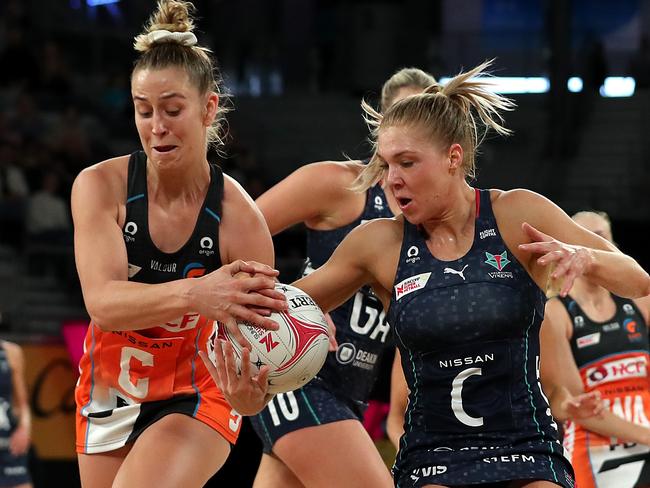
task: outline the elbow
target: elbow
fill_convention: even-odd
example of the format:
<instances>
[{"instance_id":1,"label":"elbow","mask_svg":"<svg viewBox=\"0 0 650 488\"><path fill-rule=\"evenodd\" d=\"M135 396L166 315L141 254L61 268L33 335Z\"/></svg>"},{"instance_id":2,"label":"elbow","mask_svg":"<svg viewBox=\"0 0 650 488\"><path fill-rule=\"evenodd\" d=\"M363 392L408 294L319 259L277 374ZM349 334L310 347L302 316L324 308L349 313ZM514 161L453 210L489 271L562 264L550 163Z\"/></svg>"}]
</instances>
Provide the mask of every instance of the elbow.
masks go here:
<instances>
[{"instance_id":1,"label":"elbow","mask_svg":"<svg viewBox=\"0 0 650 488\"><path fill-rule=\"evenodd\" d=\"M102 305L98 303L92 303L88 300L86 304L86 309L90 318L91 323L98 327L101 331L106 332L117 330L116 328L111 326L114 321L110 318L108 313Z\"/></svg>"}]
</instances>

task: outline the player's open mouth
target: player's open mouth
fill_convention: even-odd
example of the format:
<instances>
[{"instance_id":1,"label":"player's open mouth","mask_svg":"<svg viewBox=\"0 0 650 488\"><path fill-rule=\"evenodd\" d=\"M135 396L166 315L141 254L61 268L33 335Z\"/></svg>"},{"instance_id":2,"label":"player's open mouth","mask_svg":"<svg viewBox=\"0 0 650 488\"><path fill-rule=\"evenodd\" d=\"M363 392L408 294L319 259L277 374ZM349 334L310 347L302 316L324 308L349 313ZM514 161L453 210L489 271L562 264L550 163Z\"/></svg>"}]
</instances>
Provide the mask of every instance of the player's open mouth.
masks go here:
<instances>
[{"instance_id":1,"label":"player's open mouth","mask_svg":"<svg viewBox=\"0 0 650 488\"><path fill-rule=\"evenodd\" d=\"M397 199L400 209L402 209L402 210L409 205L412 200L408 198L397 198Z\"/></svg>"},{"instance_id":2,"label":"player's open mouth","mask_svg":"<svg viewBox=\"0 0 650 488\"><path fill-rule=\"evenodd\" d=\"M153 149L158 152L161 153L166 153L171 151L177 147L178 146L170 145L163 145L159 146L154 146Z\"/></svg>"}]
</instances>

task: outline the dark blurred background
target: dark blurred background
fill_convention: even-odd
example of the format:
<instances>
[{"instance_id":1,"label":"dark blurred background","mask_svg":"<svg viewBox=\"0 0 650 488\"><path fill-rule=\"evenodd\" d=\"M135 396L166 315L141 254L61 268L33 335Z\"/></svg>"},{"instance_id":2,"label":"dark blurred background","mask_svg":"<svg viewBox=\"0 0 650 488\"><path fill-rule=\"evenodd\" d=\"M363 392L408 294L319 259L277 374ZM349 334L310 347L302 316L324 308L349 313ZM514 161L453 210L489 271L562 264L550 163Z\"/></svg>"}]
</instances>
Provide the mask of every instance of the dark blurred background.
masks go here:
<instances>
[{"instance_id":1,"label":"dark blurred background","mask_svg":"<svg viewBox=\"0 0 650 488\"><path fill-rule=\"evenodd\" d=\"M505 119L515 136L487 140L479 156L477 186L502 188L527 187L548 196L570 213L584 209L604 210L611 216L616 243L650 270L650 252L643 238L650 221L650 39L650 2L645 0L590 1L586 0L359 0L195 0L199 16L199 43L213 48L235 110L228 116L230 132L225 157L210 156L255 197L303 163L326 159L367 157L369 149L359 103L362 96L376 103L381 84L398 68L415 65L442 79L495 56L495 76L526 78L534 93L512 93L519 107ZM36 486L78 486L72 449L74 402L71 393L76 379L61 332L87 320L74 267L69 206L70 185L79 171L90 164L139 149L130 100L129 76L134 56L132 40L156 4L150 0L5 0L0 3L0 336L24 344L28 360L27 373L34 416L33 472ZM293 280L304 254L304 229L295 228L274 239L283 281ZM248 486L243 478L254 476L259 448L247 431L228 472L241 477L230 486ZM385 384L375 394L385 397Z\"/></svg>"}]
</instances>

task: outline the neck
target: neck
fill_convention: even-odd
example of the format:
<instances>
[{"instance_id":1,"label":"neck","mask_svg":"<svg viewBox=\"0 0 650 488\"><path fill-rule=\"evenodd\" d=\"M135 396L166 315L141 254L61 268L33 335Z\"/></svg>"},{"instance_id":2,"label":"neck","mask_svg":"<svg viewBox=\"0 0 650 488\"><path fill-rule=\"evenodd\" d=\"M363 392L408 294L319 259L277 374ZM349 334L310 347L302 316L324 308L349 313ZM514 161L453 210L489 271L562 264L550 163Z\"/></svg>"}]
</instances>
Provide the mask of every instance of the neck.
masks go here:
<instances>
[{"instance_id":1,"label":"neck","mask_svg":"<svg viewBox=\"0 0 650 488\"><path fill-rule=\"evenodd\" d=\"M190 198L203 195L210 181L210 171L208 162L205 160L199 163L188 166L165 168L157 168L152 165L148 164L147 177L150 195L155 199L160 201L165 200L169 201L179 199Z\"/></svg>"},{"instance_id":2,"label":"neck","mask_svg":"<svg viewBox=\"0 0 650 488\"><path fill-rule=\"evenodd\" d=\"M473 233L476 214L476 197L475 190L463 180L462 184L452 186L447 194L436 199L444 206L435 217L426 220L421 225L428 236L433 237L439 236L444 239L456 238L469 231Z\"/></svg>"}]
</instances>

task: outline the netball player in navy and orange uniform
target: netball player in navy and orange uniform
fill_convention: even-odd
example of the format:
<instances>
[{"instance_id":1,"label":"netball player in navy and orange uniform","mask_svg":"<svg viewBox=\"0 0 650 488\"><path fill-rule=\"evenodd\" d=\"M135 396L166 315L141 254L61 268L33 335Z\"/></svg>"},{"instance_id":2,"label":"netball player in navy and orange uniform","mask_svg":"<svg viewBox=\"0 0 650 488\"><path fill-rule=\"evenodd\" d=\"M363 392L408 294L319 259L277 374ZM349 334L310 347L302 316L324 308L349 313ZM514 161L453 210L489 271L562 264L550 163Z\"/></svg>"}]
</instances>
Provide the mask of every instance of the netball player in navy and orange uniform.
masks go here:
<instances>
[{"instance_id":1,"label":"netball player in navy and orange uniform","mask_svg":"<svg viewBox=\"0 0 650 488\"><path fill-rule=\"evenodd\" d=\"M6 341L0 340L0 488L31 488L31 482L27 464L27 453L30 443L31 417L28 399L28 395L24 377L24 358L22 350L19 345Z\"/></svg>"},{"instance_id":2,"label":"netball player in navy and orange uniform","mask_svg":"<svg viewBox=\"0 0 650 488\"><path fill-rule=\"evenodd\" d=\"M368 397L377 377L380 357L387 347L393 347L382 304L369 287L363 287L352 298L329 313L336 327L337 350L328 355L326 363L314 380L299 390L277 395L259 415L251 418L254 428L264 445L264 453L254 486L260 488L314 486L385 486L391 484L390 476L374 445L360 423ZM337 162L330 161L310 164L299 169L256 200L273 235L297 223L304 222L307 227L307 253L306 274L323 265L347 234L365 221L393 216L394 200L377 184L360 194L349 189L364 167L361 161ZM382 87L381 105L386 108L396 101L421 91L436 80L420 69L406 68L395 73ZM327 456L319 455L325 449ZM319 462L312 462L318 456Z\"/></svg>"},{"instance_id":3,"label":"netball player in navy and orange uniform","mask_svg":"<svg viewBox=\"0 0 650 488\"><path fill-rule=\"evenodd\" d=\"M396 485L402 487L462 486L469 485L546 487L556 486L573 487L573 475L538 380L539 350L538 332L543 317L549 264L557 265L552 275L564 279L561 294L566 295L576 277L582 275L624 297L649 294L650 278L635 261L598 236L577 225L564 212L544 197L526 190L477 190L466 183L474 172L474 156L484 130L489 127L505 134L498 111L512 107L508 100L490 91L488 82L477 79L487 63L451 79L444 87L434 83L424 94L407 97L380 114L366 106L368 118L375 123L376 153L359 177L358 188L368 188L384 177L403 214L393 219L376 219L352 231L323 266L297 282L326 311L340 304L362 286L369 283L386 308L399 348L410 393L405 428L393 473Z\"/></svg>"},{"instance_id":4,"label":"netball player in navy and orange uniform","mask_svg":"<svg viewBox=\"0 0 650 488\"><path fill-rule=\"evenodd\" d=\"M650 356L647 327L650 317L650 297L630 299L618 297L602 287L580 278L575 283L569 295L549 300L541 336L542 346L551 345L552 354L542 356L542 381L548 380L575 394L583 392L598 392L603 398L605 409L601 417L565 422L564 443L575 470L577 483L580 488L629 488L650 486L650 386L648 372ZM611 226L606 214L594 212L580 212L572 218L582 226L612 242ZM556 411L555 392L549 393L553 414L562 421L564 417Z\"/></svg>"},{"instance_id":5,"label":"netball player in navy and orange uniform","mask_svg":"<svg viewBox=\"0 0 650 488\"><path fill-rule=\"evenodd\" d=\"M141 53L133 70L131 84L136 124L143 150L96 164L79 173L72 191L76 261L86 306L91 318L76 395L77 409L77 447L82 484L87 487L121 486L202 486L225 461L239 431L240 415L256 414L270 397L266 393L266 371L252 378L246 370L219 390L199 357L212 333L214 319L223 322L237 334L236 319L252 321L266 327L278 327L267 317L271 309L287 309L283 295L274 291L273 246L263 218L248 195L218 168L206 160L208 142L218 142L219 98L208 50L197 46L187 2L161 0L146 30L136 38L135 47Z\"/></svg>"}]
</instances>

